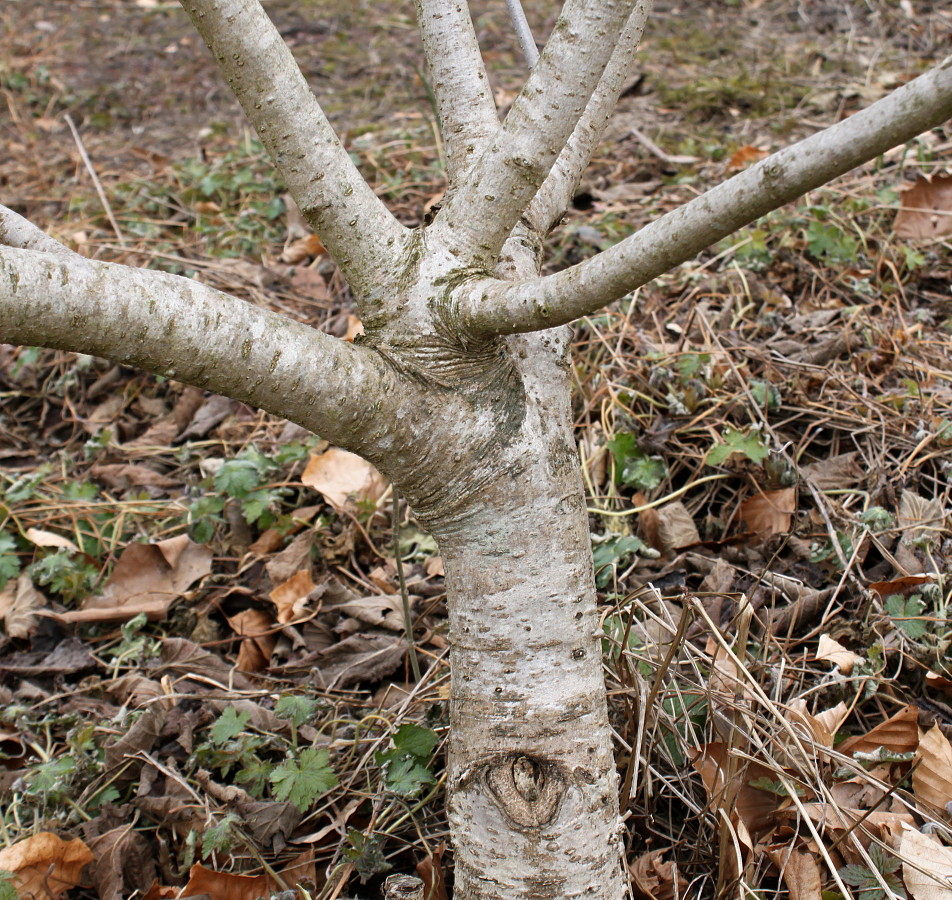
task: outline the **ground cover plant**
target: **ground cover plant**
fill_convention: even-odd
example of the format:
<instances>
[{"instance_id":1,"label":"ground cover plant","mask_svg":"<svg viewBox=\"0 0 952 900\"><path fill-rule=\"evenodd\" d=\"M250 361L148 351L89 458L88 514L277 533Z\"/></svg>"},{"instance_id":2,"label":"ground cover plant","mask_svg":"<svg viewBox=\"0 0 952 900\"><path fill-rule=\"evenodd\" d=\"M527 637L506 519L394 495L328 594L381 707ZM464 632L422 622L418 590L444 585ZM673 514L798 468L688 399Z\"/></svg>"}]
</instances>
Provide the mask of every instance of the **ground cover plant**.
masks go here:
<instances>
[{"instance_id":1,"label":"ground cover plant","mask_svg":"<svg viewBox=\"0 0 952 900\"><path fill-rule=\"evenodd\" d=\"M593 648L570 639L543 668L549 684L565 650L590 674L604 659L612 703L603 735L615 742L622 830L614 844L591 827L592 846L622 848L639 896L936 895L948 794L947 684L947 453L949 424L942 160L948 151L942 129L712 250L667 279L578 324L575 372L577 430L601 606L584 606ZM475 863L465 838L451 859L441 809L446 784L478 793L518 841L557 844L565 771L524 734L519 715L497 716L493 762L476 776L460 761L486 744L455 746L445 769L441 741L455 701L457 742L466 725L459 651L477 639L446 633L443 564L459 615L452 542L409 478L412 518L377 473L319 439L234 403L100 361L5 347L4 629L5 751L9 764L0 864L20 892L131 895L259 896L285 889L325 896L374 893L385 870L421 867L429 890L520 892L520 879L556 872L551 861L504 876ZM135 131L150 115L109 105L117 95L73 71L71 85L13 38L4 73L12 148L3 179L24 189L16 205L81 250L189 274L344 337L360 312L373 347L375 319L357 285L357 307L336 266L278 188L250 136L235 141L230 109L191 154L165 132L144 150ZM743 8L752 60L738 74L728 27L686 27L679 12L661 9L662 32L618 89L629 102L572 203L579 208L551 238L553 271L589 257L731 171L869 101L923 68L949 29L940 9L922 17L887 6L784 18L782 10ZM348 133L362 171L410 226L445 210L431 102L439 109L439 80L409 63L415 83L402 129ZM352 60L333 27L277 9L280 30L323 80L343 69L330 106L390 104L381 83L353 84L378 45ZM215 84L188 64L191 44L168 9L139 6L125 51L137 60L149 46L175 57L178 85ZM521 80L505 17L476 19L489 58L500 55L496 103L509 105ZM76 156L76 178L106 184L101 195L28 169L29 149L44 144ZM554 563L562 538L508 525L506 550ZM779 71L764 63L777 21L804 38ZM155 74L105 53L141 105ZM693 66L709 79L697 96L722 93L727 108L691 103ZM36 33L56 36L53 9L32 13ZM458 423L468 413L444 392L438 415ZM446 648L457 646L455 700L448 695ZM430 344L427 363L468 376ZM56 115L62 103L84 118L82 134ZM407 647L403 593L409 594L414 638ZM658 98L684 108L649 118ZM580 840L544 852L581 854ZM585 792L586 762L568 791ZM579 858L567 878L592 878ZM528 657L534 640L521 636L517 658ZM529 10L544 35L548 10ZM399 9L383 24L407 30ZM485 821L461 808L455 822ZM483 670L487 690L505 683ZM241 259L258 240L263 256ZM497 559L486 579L506 576ZM540 614L518 625L543 629ZM508 710L513 694L489 700Z\"/></svg>"}]
</instances>

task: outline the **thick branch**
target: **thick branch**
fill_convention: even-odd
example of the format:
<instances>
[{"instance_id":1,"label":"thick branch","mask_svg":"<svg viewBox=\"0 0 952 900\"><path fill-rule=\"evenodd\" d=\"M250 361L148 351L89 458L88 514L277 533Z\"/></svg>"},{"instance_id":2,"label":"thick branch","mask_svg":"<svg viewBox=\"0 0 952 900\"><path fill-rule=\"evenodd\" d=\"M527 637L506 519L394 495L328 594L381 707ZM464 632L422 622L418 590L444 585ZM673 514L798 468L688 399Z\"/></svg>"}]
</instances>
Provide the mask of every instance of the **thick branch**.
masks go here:
<instances>
[{"instance_id":1,"label":"thick branch","mask_svg":"<svg viewBox=\"0 0 952 900\"><path fill-rule=\"evenodd\" d=\"M380 397L386 377L374 354L189 279L153 271L88 260L75 254L68 256L4 247L0 249L0 342L37 345L86 353L135 366L238 399L296 422L343 447L357 445L368 424L362 419Z\"/></svg>"},{"instance_id":2,"label":"thick branch","mask_svg":"<svg viewBox=\"0 0 952 900\"><path fill-rule=\"evenodd\" d=\"M541 56L493 141L472 169L468 179L445 205L430 230L466 264L491 267L509 235L550 170L580 118L607 65L616 41L633 6L633 0L605 0L595 4L586 0L568 0Z\"/></svg>"},{"instance_id":3,"label":"thick branch","mask_svg":"<svg viewBox=\"0 0 952 900\"><path fill-rule=\"evenodd\" d=\"M302 212L334 257L359 297L374 296L374 287L393 271L398 246L407 232L382 204L359 173L331 127L286 44L257 0L181 0L216 60L246 114L275 163Z\"/></svg>"},{"instance_id":4,"label":"thick branch","mask_svg":"<svg viewBox=\"0 0 952 900\"><path fill-rule=\"evenodd\" d=\"M623 89L628 81L633 63L652 4L652 0L639 0L635 5L620 37L607 67L580 120L555 164L528 208L527 218L541 235L547 234L567 209L596 148L600 142Z\"/></svg>"},{"instance_id":5,"label":"thick branch","mask_svg":"<svg viewBox=\"0 0 952 900\"><path fill-rule=\"evenodd\" d=\"M937 67L864 110L835 125L777 153L654 222L613 247L584 262L552 275L515 284L486 280L460 296L459 313L465 323L477 332L502 334L532 331L567 323L591 313L663 273L759 217L952 117L952 56Z\"/></svg>"},{"instance_id":6,"label":"thick branch","mask_svg":"<svg viewBox=\"0 0 952 900\"><path fill-rule=\"evenodd\" d=\"M423 41L432 90L435 97L446 154L449 182L452 189L461 176L479 156L499 127L499 123L489 81L475 34L467 3L463 0L448 3L443 0L416 0L417 17Z\"/></svg>"}]
</instances>

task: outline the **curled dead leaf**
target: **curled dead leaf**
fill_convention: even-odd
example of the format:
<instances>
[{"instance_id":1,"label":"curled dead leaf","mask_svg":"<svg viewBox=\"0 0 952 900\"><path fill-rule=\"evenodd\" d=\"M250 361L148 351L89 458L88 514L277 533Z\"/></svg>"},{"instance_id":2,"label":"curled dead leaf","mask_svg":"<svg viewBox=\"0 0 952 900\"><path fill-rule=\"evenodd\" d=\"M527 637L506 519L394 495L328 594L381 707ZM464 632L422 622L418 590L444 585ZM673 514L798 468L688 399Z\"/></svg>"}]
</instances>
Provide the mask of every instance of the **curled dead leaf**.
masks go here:
<instances>
[{"instance_id":1,"label":"curled dead leaf","mask_svg":"<svg viewBox=\"0 0 952 900\"><path fill-rule=\"evenodd\" d=\"M746 499L740 504L739 517L749 530L761 537L789 533L793 516L796 510L796 488L790 487L781 489L760 492Z\"/></svg>"},{"instance_id":2,"label":"curled dead leaf","mask_svg":"<svg viewBox=\"0 0 952 900\"><path fill-rule=\"evenodd\" d=\"M863 657L849 650L831 638L828 634L824 633L819 637L816 660L827 662L839 667L843 674L848 676L857 662L861 661Z\"/></svg>"},{"instance_id":3,"label":"curled dead leaf","mask_svg":"<svg viewBox=\"0 0 952 900\"><path fill-rule=\"evenodd\" d=\"M35 588L28 574L23 573L14 581L9 582L0 594L0 619L7 634L11 637L20 639L27 638L36 630L38 620L37 611L44 609L47 605L46 598Z\"/></svg>"},{"instance_id":4,"label":"curled dead leaf","mask_svg":"<svg viewBox=\"0 0 952 900\"><path fill-rule=\"evenodd\" d=\"M279 623L286 624L302 617L307 601L308 596L316 587L309 570L301 570L271 591L269 597L277 609L277 619Z\"/></svg>"},{"instance_id":5,"label":"curled dead leaf","mask_svg":"<svg viewBox=\"0 0 952 900\"><path fill-rule=\"evenodd\" d=\"M319 456L312 456L301 478L303 483L322 494L330 504L340 509L352 507L363 500L375 501L381 497L386 489L387 483L383 476L370 464L357 455L332 447Z\"/></svg>"},{"instance_id":6,"label":"curled dead leaf","mask_svg":"<svg viewBox=\"0 0 952 900\"><path fill-rule=\"evenodd\" d=\"M41 832L0 850L0 869L14 873L16 887L21 896L30 897L34 900L59 900L70 890L84 883L84 868L94 861L94 856L87 845L79 838L67 842L50 832Z\"/></svg>"},{"instance_id":7,"label":"curled dead leaf","mask_svg":"<svg viewBox=\"0 0 952 900\"><path fill-rule=\"evenodd\" d=\"M684 895L685 882L674 861L663 861L664 849L643 854L630 863L628 867L631 878L632 891L636 900L673 900Z\"/></svg>"}]
</instances>

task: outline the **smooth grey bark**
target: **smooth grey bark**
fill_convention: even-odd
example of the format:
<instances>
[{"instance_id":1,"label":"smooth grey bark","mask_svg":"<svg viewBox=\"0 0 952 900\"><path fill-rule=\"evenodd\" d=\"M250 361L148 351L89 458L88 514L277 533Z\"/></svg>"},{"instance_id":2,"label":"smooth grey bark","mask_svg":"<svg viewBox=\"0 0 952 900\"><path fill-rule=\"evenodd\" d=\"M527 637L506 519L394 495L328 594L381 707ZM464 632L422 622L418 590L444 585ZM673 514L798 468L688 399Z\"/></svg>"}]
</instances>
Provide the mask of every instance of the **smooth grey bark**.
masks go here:
<instances>
[{"instance_id":1,"label":"smooth grey bark","mask_svg":"<svg viewBox=\"0 0 952 900\"><path fill-rule=\"evenodd\" d=\"M600 641L585 501L571 430L568 328L558 326L620 296L744 223L952 114L950 61L887 100L754 168L573 270L539 278L544 234L566 205L621 89L648 8L644 0L572 0L504 124L496 126L467 8L450 0L418 0L418 15L438 99L453 188L433 225L410 232L394 220L359 175L257 0L182 0L299 204L349 279L368 334L357 347L186 279L85 260L0 206L0 340L72 349L132 364L244 400L303 425L373 462L391 478L438 541L446 568L452 683L447 795L457 863L455 895L459 900L620 899L624 892L617 785L601 670Z\"/></svg>"}]
</instances>

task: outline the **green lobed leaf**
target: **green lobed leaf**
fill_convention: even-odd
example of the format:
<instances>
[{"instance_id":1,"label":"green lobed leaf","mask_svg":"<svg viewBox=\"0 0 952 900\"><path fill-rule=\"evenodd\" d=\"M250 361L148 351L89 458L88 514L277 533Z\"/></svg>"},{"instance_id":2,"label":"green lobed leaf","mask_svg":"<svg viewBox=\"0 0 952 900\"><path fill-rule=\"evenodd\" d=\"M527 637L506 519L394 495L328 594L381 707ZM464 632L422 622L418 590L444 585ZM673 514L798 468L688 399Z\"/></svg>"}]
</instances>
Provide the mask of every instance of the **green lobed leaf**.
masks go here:
<instances>
[{"instance_id":1,"label":"green lobed leaf","mask_svg":"<svg viewBox=\"0 0 952 900\"><path fill-rule=\"evenodd\" d=\"M327 750L307 747L298 758L290 757L272 772L270 779L276 799L292 803L303 813L324 793L338 784L338 779L329 764L329 756Z\"/></svg>"},{"instance_id":2,"label":"green lobed leaf","mask_svg":"<svg viewBox=\"0 0 952 900\"><path fill-rule=\"evenodd\" d=\"M237 711L233 706L224 710L209 731L210 741L220 746L237 737L243 733L250 718L250 713L246 711Z\"/></svg>"}]
</instances>

